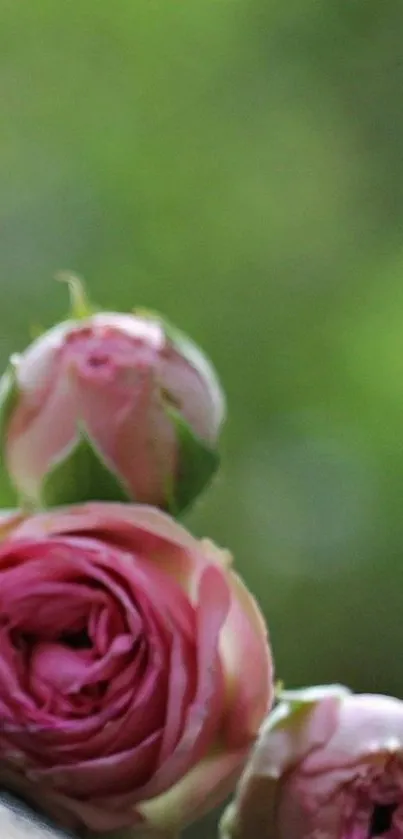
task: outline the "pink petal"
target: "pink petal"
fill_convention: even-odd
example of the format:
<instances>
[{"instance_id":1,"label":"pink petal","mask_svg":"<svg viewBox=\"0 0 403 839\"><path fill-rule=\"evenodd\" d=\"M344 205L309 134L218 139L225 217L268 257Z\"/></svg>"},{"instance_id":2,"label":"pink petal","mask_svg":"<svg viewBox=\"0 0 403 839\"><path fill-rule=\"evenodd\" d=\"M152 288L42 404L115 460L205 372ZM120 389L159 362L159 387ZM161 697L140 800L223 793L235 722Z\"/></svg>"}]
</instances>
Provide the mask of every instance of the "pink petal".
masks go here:
<instances>
[{"instance_id":1,"label":"pink petal","mask_svg":"<svg viewBox=\"0 0 403 839\"><path fill-rule=\"evenodd\" d=\"M198 543L187 530L175 522L171 517L156 509L145 505L93 502L79 506L67 508L37 515L22 522L13 535L17 538L40 538L44 536L91 532L96 535L97 531L127 539L127 544L131 545L136 530L154 536L158 539L191 551L197 551Z\"/></svg>"},{"instance_id":2,"label":"pink petal","mask_svg":"<svg viewBox=\"0 0 403 839\"><path fill-rule=\"evenodd\" d=\"M227 691L227 699L226 736L228 744L233 748L245 746L257 732L264 717L270 708L273 698L273 666L267 638L267 630L262 616L254 599L236 574L232 573L228 576L232 592L231 607L221 635L220 650L223 660Z\"/></svg>"},{"instance_id":3,"label":"pink petal","mask_svg":"<svg viewBox=\"0 0 403 839\"><path fill-rule=\"evenodd\" d=\"M124 808L132 802L136 802L157 796L176 783L208 750L213 743L221 724L224 705L224 697L221 667L218 652L218 639L229 609L229 590L223 575L217 568L208 567L200 582L197 637L198 661L198 683L194 699L188 709L183 733L174 751L156 772L150 782L130 795L119 798L120 805Z\"/></svg>"},{"instance_id":4,"label":"pink petal","mask_svg":"<svg viewBox=\"0 0 403 839\"><path fill-rule=\"evenodd\" d=\"M115 793L129 793L145 782L152 773L161 739L161 731L156 731L148 739L143 741L138 745L126 751L71 764L53 766L48 769L31 769L27 774L28 779L36 783L47 784L52 788L69 796L85 800L93 796L97 797L104 796L106 800Z\"/></svg>"},{"instance_id":5,"label":"pink petal","mask_svg":"<svg viewBox=\"0 0 403 839\"><path fill-rule=\"evenodd\" d=\"M349 767L365 761L372 756L375 758L385 752L389 754L403 753L403 702L392 697L362 694L348 696L338 706L337 725L333 726L332 735L328 739L325 749L314 751L304 762L304 772L309 774L343 768L349 774Z\"/></svg>"}]
</instances>

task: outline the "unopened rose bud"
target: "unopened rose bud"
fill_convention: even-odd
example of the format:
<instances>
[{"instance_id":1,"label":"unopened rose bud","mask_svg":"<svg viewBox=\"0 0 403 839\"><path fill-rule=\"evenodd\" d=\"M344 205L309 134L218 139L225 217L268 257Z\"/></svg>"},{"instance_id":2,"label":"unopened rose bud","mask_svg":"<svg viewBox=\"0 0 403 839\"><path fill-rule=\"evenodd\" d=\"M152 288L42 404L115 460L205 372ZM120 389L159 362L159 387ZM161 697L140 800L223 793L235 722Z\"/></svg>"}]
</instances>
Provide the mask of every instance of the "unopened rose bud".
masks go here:
<instances>
[{"instance_id":1,"label":"unopened rose bud","mask_svg":"<svg viewBox=\"0 0 403 839\"><path fill-rule=\"evenodd\" d=\"M199 349L188 339L157 316L135 314L97 313L63 322L41 336L21 355L13 358L2 384L3 454L11 479L22 498L34 504L50 506L86 500L134 500L155 505L177 513L191 503L208 482L218 465L217 442L225 410L224 398L213 368Z\"/></svg>"},{"instance_id":2,"label":"unopened rose bud","mask_svg":"<svg viewBox=\"0 0 403 839\"><path fill-rule=\"evenodd\" d=\"M221 839L370 839L376 837L399 839L403 836L403 701L389 697L374 695L354 695L338 685L284 693L282 700L263 725L255 747L240 782L234 802L227 810L221 822Z\"/></svg>"}]
</instances>

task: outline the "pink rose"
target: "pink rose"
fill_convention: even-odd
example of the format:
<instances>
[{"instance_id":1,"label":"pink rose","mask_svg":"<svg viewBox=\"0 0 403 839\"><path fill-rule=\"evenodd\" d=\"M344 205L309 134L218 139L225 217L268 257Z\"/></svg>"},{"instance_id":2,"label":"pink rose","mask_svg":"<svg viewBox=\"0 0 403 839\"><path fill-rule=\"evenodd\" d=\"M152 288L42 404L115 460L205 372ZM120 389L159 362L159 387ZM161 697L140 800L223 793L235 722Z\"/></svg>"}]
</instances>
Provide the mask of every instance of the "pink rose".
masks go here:
<instances>
[{"instance_id":1,"label":"pink rose","mask_svg":"<svg viewBox=\"0 0 403 839\"><path fill-rule=\"evenodd\" d=\"M329 686L284 693L283 699L263 725L255 748L239 784L237 797L222 819L221 839L331 839L369 839L373 837L396 839L403 837L403 701L389 697L374 695L354 695L341 686Z\"/></svg>"},{"instance_id":2,"label":"pink rose","mask_svg":"<svg viewBox=\"0 0 403 839\"><path fill-rule=\"evenodd\" d=\"M55 506L87 500L130 500L157 505L176 513L191 502L209 481L218 464L216 446L225 411L224 397L213 369L199 349L183 335L156 318L136 315L99 313L84 319L63 322L39 338L20 356L15 356L2 384L4 459L12 480L22 497L36 504ZM110 483L98 470L109 471Z\"/></svg>"},{"instance_id":3,"label":"pink rose","mask_svg":"<svg viewBox=\"0 0 403 839\"><path fill-rule=\"evenodd\" d=\"M272 698L272 667L264 623L253 598L230 567L231 557L207 541L198 541L166 515L147 506L94 503L19 520L2 518L3 538L0 548L0 784L39 805L66 827L104 831L127 826L159 832L171 832L219 802L232 788Z\"/></svg>"}]
</instances>

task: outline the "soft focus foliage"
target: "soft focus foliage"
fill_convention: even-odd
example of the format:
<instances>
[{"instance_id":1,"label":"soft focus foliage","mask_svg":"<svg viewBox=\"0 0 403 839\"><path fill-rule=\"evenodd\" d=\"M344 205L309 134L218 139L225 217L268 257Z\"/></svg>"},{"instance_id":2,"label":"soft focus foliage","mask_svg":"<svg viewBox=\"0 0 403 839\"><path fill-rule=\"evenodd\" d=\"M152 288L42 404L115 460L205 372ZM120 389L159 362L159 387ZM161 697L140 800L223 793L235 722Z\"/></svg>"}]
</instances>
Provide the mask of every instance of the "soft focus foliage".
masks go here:
<instances>
[{"instance_id":1,"label":"soft focus foliage","mask_svg":"<svg viewBox=\"0 0 403 839\"><path fill-rule=\"evenodd\" d=\"M396 660L403 640L401 605L403 578L403 249L402 64L401 60L402 4L396 0L290 0L141 0L19 3L3 0L1 7L0 54L2 97L2 130L0 142L1 286L1 358L27 345L29 328L48 327L67 310L66 291L51 279L57 269L70 268L86 277L92 298L106 308L127 308L142 305L162 311L203 345L214 361L229 395L229 421L225 430L223 474L186 522L196 531L232 548L248 584L258 593L270 622L279 675L292 685L340 680L357 690L403 695L403 676ZM191 836L208 836L208 827L199 826ZM7 503L8 489L3 485L1 502Z\"/></svg>"}]
</instances>

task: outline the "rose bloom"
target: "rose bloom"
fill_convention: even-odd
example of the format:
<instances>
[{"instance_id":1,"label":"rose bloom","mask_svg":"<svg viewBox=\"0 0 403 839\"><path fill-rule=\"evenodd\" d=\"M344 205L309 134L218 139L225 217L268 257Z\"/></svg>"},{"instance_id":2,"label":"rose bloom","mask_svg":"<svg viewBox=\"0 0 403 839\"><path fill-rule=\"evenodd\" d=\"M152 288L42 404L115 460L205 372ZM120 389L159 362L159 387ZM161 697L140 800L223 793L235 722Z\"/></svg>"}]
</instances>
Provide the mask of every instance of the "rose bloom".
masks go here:
<instances>
[{"instance_id":1,"label":"rose bloom","mask_svg":"<svg viewBox=\"0 0 403 839\"><path fill-rule=\"evenodd\" d=\"M240 781L235 801L227 810L220 825L222 839L340 839L369 839L376 836L385 839L403 839L403 701L385 696L373 695L354 695L341 686L329 686L284 693L284 699L270 715L262 728L250 760Z\"/></svg>"},{"instance_id":2,"label":"rose bloom","mask_svg":"<svg viewBox=\"0 0 403 839\"><path fill-rule=\"evenodd\" d=\"M230 567L231 557L207 541L197 541L167 515L147 506L93 503L26 518L11 515L3 518L0 551L0 784L51 815L59 824L75 830L104 831L127 827L166 836L212 807L231 791L272 698L271 659L263 619L251 595Z\"/></svg>"},{"instance_id":3,"label":"rose bloom","mask_svg":"<svg viewBox=\"0 0 403 839\"><path fill-rule=\"evenodd\" d=\"M41 336L21 355L13 357L13 386L11 410L6 406L4 445L4 460L14 485L24 498L40 504L42 483L47 474L76 444L82 426L109 468L119 478L128 500L169 508L170 494L176 497L178 508L192 501L200 488L186 487L186 498L179 498L177 487L185 472L200 469L197 442L214 452L225 413L224 397L214 370L200 350L186 337L152 317L112 313L99 313L80 321L65 321ZM196 438L196 449L188 445L183 452L177 423L174 417L178 417ZM11 379L11 374L6 374L3 384L3 404Z\"/></svg>"}]
</instances>

